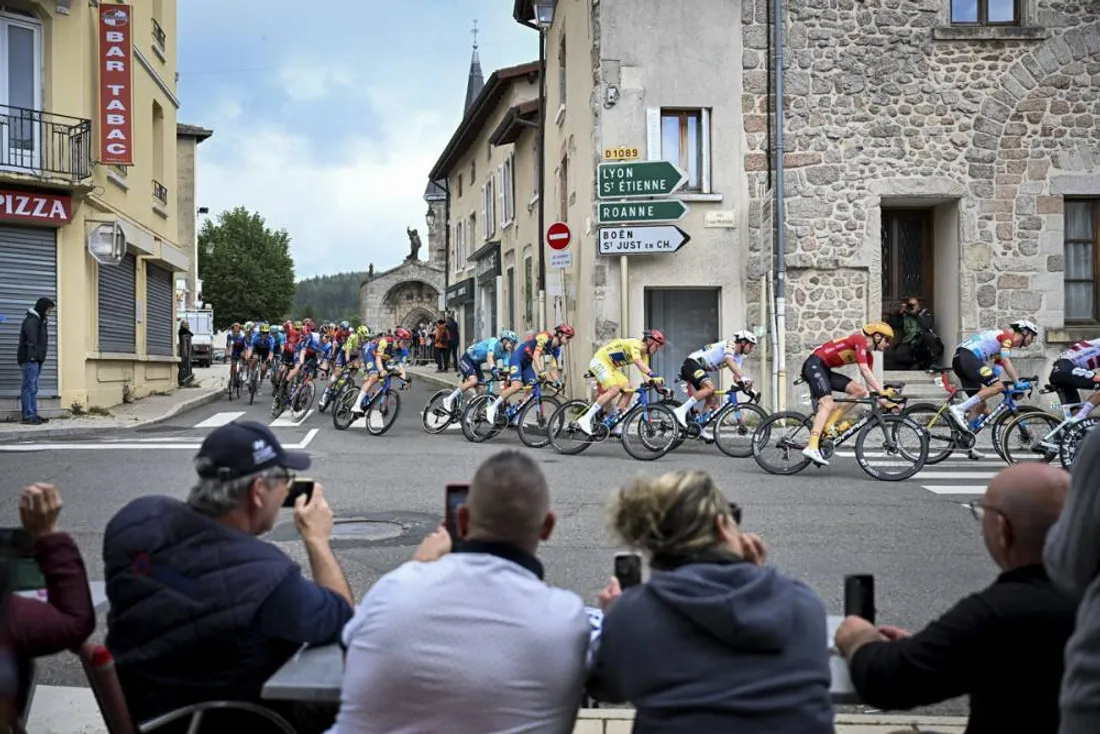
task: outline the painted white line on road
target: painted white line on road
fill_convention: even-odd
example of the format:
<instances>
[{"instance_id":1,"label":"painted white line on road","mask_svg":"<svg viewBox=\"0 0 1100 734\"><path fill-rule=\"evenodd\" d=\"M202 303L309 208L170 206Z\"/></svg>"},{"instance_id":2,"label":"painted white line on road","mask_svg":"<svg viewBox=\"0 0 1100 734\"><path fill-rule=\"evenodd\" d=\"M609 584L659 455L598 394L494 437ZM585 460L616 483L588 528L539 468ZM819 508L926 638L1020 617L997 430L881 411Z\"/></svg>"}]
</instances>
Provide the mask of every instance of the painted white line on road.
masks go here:
<instances>
[{"instance_id":1,"label":"painted white line on road","mask_svg":"<svg viewBox=\"0 0 1100 734\"><path fill-rule=\"evenodd\" d=\"M945 464L955 463L969 466L978 465L984 463L998 465L1003 465L1004 463L1000 458L995 456L989 457L987 456L977 460L971 460L966 458L965 452L960 451L955 453L948 459L944 460ZM833 455L841 457L850 458L855 458L854 452L850 451L838 451ZM885 452L866 452L866 456L881 458L885 456ZM990 447L987 451L992 452Z\"/></svg>"},{"instance_id":2,"label":"painted white line on road","mask_svg":"<svg viewBox=\"0 0 1100 734\"><path fill-rule=\"evenodd\" d=\"M307 420L313 414L314 410L310 409L300 421L294 421L290 415L285 413L268 425L271 427L298 427Z\"/></svg>"},{"instance_id":3,"label":"painted white line on road","mask_svg":"<svg viewBox=\"0 0 1100 734\"><path fill-rule=\"evenodd\" d=\"M914 475L923 480L947 480L970 479L974 480L985 479L991 479L997 475L997 472L985 472L981 471L973 472L929 471L923 470Z\"/></svg>"},{"instance_id":4,"label":"painted white line on road","mask_svg":"<svg viewBox=\"0 0 1100 734\"><path fill-rule=\"evenodd\" d=\"M923 488L938 495L948 495L952 494L969 495L983 495L986 491L986 487L981 485L922 485Z\"/></svg>"},{"instance_id":5,"label":"painted white line on road","mask_svg":"<svg viewBox=\"0 0 1100 734\"><path fill-rule=\"evenodd\" d=\"M26 452L48 450L151 450L199 450L201 443L185 444L175 444L161 443L157 444L139 443L89 443L85 444L79 443L40 443L38 444L28 444L4 446L0 446L0 452Z\"/></svg>"},{"instance_id":6,"label":"painted white line on road","mask_svg":"<svg viewBox=\"0 0 1100 734\"><path fill-rule=\"evenodd\" d=\"M243 410L238 412L219 412L194 426L196 428L214 428L222 426L232 422L245 415Z\"/></svg>"},{"instance_id":7,"label":"painted white line on road","mask_svg":"<svg viewBox=\"0 0 1100 734\"><path fill-rule=\"evenodd\" d=\"M304 439L297 444L291 445L287 445L286 448L296 449L301 450L306 448L313 440L319 432L319 429L315 428L309 430Z\"/></svg>"}]
</instances>

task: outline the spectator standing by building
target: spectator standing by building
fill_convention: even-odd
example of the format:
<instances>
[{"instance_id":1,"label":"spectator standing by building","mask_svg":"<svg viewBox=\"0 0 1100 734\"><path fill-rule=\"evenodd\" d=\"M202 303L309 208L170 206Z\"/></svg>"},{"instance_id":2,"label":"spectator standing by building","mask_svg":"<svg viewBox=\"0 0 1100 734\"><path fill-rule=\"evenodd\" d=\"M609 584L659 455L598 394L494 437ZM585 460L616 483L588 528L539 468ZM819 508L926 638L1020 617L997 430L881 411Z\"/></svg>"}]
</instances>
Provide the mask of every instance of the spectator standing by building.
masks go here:
<instances>
[{"instance_id":1,"label":"spectator standing by building","mask_svg":"<svg viewBox=\"0 0 1100 734\"><path fill-rule=\"evenodd\" d=\"M188 320L184 319L180 321L178 332L178 345L180 360L178 377L178 381L181 386L185 384L191 377L192 373L191 358L191 350L193 333L190 331Z\"/></svg>"},{"instance_id":2,"label":"spectator standing by building","mask_svg":"<svg viewBox=\"0 0 1100 734\"><path fill-rule=\"evenodd\" d=\"M437 322L434 333L434 341L435 355L437 366L437 371L444 372L448 370L450 352L447 328L445 319L441 318Z\"/></svg>"},{"instance_id":3,"label":"spectator standing by building","mask_svg":"<svg viewBox=\"0 0 1100 734\"><path fill-rule=\"evenodd\" d=\"M549 538L555 524L546 479L533 459L517 451L506 451L490 457L476 470L465 505L456 511L460 548L452 551L450 535L442 528L426 539L409 562L382 577L367 594L342 636L347 650L340 711L332 734L420 734L427 732L454 734L485 734L522 731L570 734L582 698L590 628L583 601L574 593L548 585L536 554L539 543Z\"/></svg>"},{"instance_id":4,"label":"spectator standing by building","mask_svg":"<svg viewBox=\"0 0 1100 734\"><path fill-rule=\"evenodd\" d=\"M29 309L22 323L17 350L17 360L22 373L21 396L21 415L23 424L36 425L48 422L47 418L41 417L38 413L37 393L40 374L48 353L48 318L55 305L51 299L43 297L38 299L33 308Z\"/></svg>"},{"instance_id":5,"label":"spectator standing by building","mask_svg":"<svg viewBox=\"0 0 1100 734\"><path fill-rule=\"evenodd\" d=\"M458 361L458 353L461 341L460 329L452 311L447 317L446 326L448 337L448 342L450 363L454 365L456 372L460 373Z\"/></svg>"}]
</instances>

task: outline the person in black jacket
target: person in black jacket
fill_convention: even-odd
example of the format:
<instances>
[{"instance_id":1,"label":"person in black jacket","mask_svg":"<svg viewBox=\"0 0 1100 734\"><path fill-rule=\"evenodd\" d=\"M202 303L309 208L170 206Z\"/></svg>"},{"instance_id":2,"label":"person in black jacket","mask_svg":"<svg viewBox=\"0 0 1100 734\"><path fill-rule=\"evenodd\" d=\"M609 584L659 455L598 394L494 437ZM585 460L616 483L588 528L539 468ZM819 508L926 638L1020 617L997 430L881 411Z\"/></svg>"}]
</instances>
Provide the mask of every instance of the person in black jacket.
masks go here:
<instances>
[{"instance_id":1,"label":"person in black jacket","mask_svg":"<svg viewBox=\"0 0 1100 734\"><path fill-rule=\"evenodd\" d=\"M44 297L38 299L33 309L29 309L21 327L17 351L17 361L20 366L22 375L21 400L22 423L36 425L44 423L49 420L38 415L37 403L38 381L42 366L47 357L48 341L48 317L55 305L51 299Z\"/></svg>"}]
</instances>

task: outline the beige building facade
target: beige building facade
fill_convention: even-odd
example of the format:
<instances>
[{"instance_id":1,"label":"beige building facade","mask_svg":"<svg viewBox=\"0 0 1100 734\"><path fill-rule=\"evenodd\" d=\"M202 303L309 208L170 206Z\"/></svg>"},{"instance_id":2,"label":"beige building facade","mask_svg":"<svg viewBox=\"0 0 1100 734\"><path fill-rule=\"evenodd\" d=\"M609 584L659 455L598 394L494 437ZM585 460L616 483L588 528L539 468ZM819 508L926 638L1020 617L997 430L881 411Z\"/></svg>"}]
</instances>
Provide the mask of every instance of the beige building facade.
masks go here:
<instances>
[{"instance_id":1,"label":"beige building facade","mask_svg":"<svg viewBox=\"0 0 1100 734\"><path fill-rule=\"evenodd\" d=\"M197 247L196 220L198 213L195 199L197 179L197 160L198 146L213 135L213 131L199 126L180 123L176 127L177 149L177 181L176 204L178 231L177 245L187 252L190 262L188 270L178 278L176 287L177 299L185 309L195 308L201 292L201 282L198 277L198 265L199 259Z\"/></svg>"},{"instance_id":2,"label":"beige building facade","mask_svg":"<svg viewBox=\"0 0 1100 734\"><path fill-rule=\"evenodd\" d=\"M178 244L177 203L171 190L177 179L176 138L176 1L160 0L131 6L103 3L12 0L0 12L0 30L8 40L0 114L6 133L0 146L0 338L0 413L18 416L19 372L14 357L20 323L27 309L42 295L58 304L51 322L49 355L39 382L40 409L46 416L75 406L112 405L176 385L174 273L189 271L190 257Z\"/></svg>"}]
</instances>

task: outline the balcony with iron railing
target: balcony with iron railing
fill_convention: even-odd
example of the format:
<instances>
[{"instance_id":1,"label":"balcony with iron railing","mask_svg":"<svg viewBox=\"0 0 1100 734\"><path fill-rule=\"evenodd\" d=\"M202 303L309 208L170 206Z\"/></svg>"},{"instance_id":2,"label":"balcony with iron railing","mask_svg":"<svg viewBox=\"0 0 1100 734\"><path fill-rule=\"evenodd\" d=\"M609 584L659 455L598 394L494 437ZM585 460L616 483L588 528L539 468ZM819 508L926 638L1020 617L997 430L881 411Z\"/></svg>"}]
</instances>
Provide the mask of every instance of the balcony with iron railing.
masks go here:
<instances>
[{"instance_id":1,"label":"balcony with iron railing","mask_svg":"<svg viewBox=\"0 0 1100 734\"><path fill-rule=\"evenodd\" d=\"M155 48L162 52L166 49L166 34L164 30L154 18L152 21L152 36Z\"/></svg>"},{"instance_id":2,"label":"balcony with iron railing","mask_svg":"<svg viewBox=\"0 0 1100 734\"><path fill-rule=\"evenodd\" d=\"M167 206L168 204L168 190L161 182L154 180L152 182L152 188L153 198L162 205Z\"/></svg>"},{"instance_id":3,"label":"balcony with iron railing","mask_svg":"<svg viewBox=\"0 0 1100 734\"><path fill-rule=\"evenodd\" d=\"M92 176L93 156L92 124L90 120L37 110L4 105L0 105L0 177L5 171L45 177L65 179L74 183Z\"/></svg>"}]
</instances>

